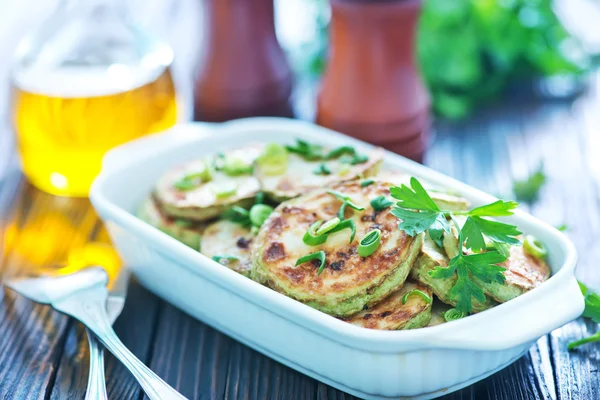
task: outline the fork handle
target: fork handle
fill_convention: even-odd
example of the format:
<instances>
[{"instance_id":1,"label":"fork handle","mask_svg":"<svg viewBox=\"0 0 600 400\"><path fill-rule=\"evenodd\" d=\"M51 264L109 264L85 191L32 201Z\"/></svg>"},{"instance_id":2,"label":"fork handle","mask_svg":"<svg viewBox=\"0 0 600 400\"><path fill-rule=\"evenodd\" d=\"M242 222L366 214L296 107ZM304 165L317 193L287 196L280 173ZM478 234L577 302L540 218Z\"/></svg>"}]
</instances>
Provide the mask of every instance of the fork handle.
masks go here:
<instances>
[{"instance_id":1,"label":"fork handle","mask_svg":"<svg viewBox=\"0 0 600 400\"><path fill-rule=\"evenodd\" d=\"M90 361L88 379L85 400L107 400L104 364L104 352L100 343L89 329L86 329L90 352Z\"/></svg>"},{"instance_id":2,"label":"fork handle","mask_svg":"<svg viewBox=\"0 0 600 400\"><path fill-rule=\"evenodd\" d=\"M115 357L121 361L134 376L150 400L188 400L165 382L138 359L120 340L114 331L109 321L105 308L108 295L105 286L98 286L74 293L60 300L53 303L54 308L77 319L95 334L97 338Z\"/></svg>"}]
</instances>

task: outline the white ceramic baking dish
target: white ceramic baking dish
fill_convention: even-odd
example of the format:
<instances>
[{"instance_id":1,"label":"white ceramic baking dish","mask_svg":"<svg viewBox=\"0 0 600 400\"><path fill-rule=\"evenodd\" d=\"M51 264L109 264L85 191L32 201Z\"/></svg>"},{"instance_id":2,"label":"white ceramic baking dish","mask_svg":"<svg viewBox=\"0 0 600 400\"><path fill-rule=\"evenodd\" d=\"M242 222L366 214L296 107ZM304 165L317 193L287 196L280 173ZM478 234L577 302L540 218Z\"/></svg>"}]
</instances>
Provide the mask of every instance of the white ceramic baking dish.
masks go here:
<instances>
[{"instance_id":1,"label":"white ceramic baking dish","mask_svg":"<svg viewBox=\"0 0 600 400\"><path fill-rule=\"evenodd\" d=\"M548 246L553 276L540 287L513 300L487 311L464 319L434 327L407 331L376 331L353 326L313 309L235 273L136 218L133 213L164 171L175 164L217 151L251 142L273 142L290 143L297 137L334 146L345 144L366 148L371 146L335 132L302 121L274 118L253 118L221 124L188 124L126 144L108 153L101 173L92 186L91 201L106 224L120 255L143 285L172 304L241 342L292 368L342 390L364 398L430 398L456 390L482 379L513 362L525 353L536 339L582 314L584 304L574 274L576 254L573 246L562 233L529 215L519 212L507 219L539 238ZM493 197L444 175L392 153L387 153L385 164L402 169L418 177L460 193L477 205L494 201Z\"/></svg>"}]
</instances>

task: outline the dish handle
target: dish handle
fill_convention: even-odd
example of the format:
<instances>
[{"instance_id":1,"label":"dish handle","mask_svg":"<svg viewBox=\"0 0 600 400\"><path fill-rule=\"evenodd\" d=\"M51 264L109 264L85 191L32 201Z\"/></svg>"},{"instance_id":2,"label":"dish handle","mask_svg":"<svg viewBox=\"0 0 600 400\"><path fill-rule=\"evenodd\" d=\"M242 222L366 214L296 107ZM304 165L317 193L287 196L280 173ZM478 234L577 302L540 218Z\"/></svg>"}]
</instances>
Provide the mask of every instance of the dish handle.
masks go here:
<instances>
[{"instance_id":1,"label":"dish handle","mask_svg":"<svg viewBox=\"0 0 600 400\"><path fill-rule=\"evenodd\" d=\"M534 296L523 295L518 301L514 300L503 305L504 315L500 317L492 312L484 312L479 315L480 319L478 324L474 324L467 329L456 329L444 334L444 344L449 347L466 347L470 349L489 350L503 350L537 340L540 337L572 321L582 314L584 307L584 300L575 277L572 275L568 278L546 283L546 287L540 287L535 290L545 290L547 294ZM459 320L458 323L471 322Z\"/></svg>"},{"instance_id":2,"label":"dish handle","mask_svg":"<svg viewBox=\"0 0 600 400\"><path fill-rule=\"evenodd\" d=\"M102 171L106 171L116 169L130 163L134 160L155 152L164 147L165 143L183 143L197 139L198 137L207 136L212 133L218 128L219 124L215 123L201 122L195 122L191 124L182 124L176 125L164 131L152 134L127 142L108 151L104 156L102 162Z\"/></svg>"}]
</instances>

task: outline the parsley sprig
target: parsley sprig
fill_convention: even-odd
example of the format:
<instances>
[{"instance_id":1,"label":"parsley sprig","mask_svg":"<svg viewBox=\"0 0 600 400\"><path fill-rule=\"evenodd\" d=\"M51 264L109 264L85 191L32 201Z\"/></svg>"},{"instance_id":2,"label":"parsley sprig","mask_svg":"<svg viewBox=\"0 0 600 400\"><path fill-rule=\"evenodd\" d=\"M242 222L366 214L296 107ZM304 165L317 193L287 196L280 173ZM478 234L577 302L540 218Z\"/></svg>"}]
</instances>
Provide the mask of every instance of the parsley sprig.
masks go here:
<instances>
[{"instance_id":1,"label":"parsley sprig","mask_svg":"<svg viewBox=\"0 0 600 400\"><path fill-rule=\"evenodd\" d=\"M483 302L487 299L482 289L474 282L473 276L486 283L496 282L501 284L505 283L504 268L497 265L507 260L506 255L494 250L482 252L487 249L485 238L495 244L515 245L521 243L517 237L521 232L513 225L491 220L486 218L512 215L518 203L499 200L493 203L466 211L454 211L441 209L431 198L418 180L413 177L410 181L410 186L391 187L391 196L398 201L391 213L401 220L399 228L411 236L426 232L441 247L444 232L451 234L451 222L458 232L458 242L461 249L455 257L451 259L447 267L438 267L429 272L431 276L438 279L447 279L456 275L457 279L449 294L456 302L456 308L459 312L468 313L472 312L472 299ZM453 217L458 215L467 216L466 221L462 229ZM475 254L465 254L462 250L463 246Z\"/></svg>"},{"instance_id":2,"label":"parsley sprig","mask_svg":"<svg viewBox=\"0 0 600 400\"><path fill-rule=\"evenodd\" d=\"M580 282L579 283L580 288L585 301L585 308L582 316L590 319L596 323L600 323L600 295L597 294L589 290L587 286ZM568 349L570 350L583 344L600 341L600 331L592 335L582 339L568 343Z\"/></svg>"}]
</instances>

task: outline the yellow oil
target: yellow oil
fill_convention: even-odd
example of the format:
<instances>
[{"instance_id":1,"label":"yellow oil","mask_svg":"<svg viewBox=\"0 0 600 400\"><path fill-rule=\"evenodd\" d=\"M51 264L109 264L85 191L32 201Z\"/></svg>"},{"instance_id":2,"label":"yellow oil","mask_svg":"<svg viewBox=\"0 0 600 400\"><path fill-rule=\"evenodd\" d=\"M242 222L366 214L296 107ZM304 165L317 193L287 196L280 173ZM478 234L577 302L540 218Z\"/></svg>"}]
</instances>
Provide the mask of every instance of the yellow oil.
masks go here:
<instances>
[{"instance_id":1,"label":"yellow oil","mask_svg":"<svg viewBox=\"0 0 600 400\"><path fill-rule=\"evenodd\" d=\"M33 185L46 192L58 195L84 197L88 195L91 183L100 170L102 158L106 151L120 144L147 134L163 130L175 124L177 116L176 94L172 78L168 67L151 73L127 70L123 68L113 68L106 70L87 70L83 73L67 70L52 74L29 72L14 79L13 102L14 125L21 157L23 171Z\"/></svg>"}]
</instances>

